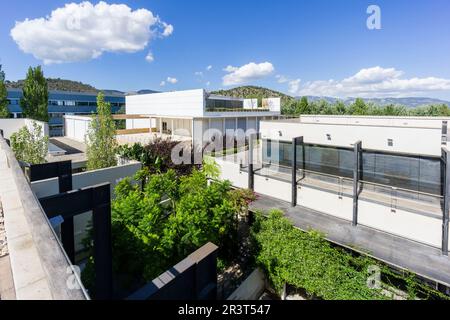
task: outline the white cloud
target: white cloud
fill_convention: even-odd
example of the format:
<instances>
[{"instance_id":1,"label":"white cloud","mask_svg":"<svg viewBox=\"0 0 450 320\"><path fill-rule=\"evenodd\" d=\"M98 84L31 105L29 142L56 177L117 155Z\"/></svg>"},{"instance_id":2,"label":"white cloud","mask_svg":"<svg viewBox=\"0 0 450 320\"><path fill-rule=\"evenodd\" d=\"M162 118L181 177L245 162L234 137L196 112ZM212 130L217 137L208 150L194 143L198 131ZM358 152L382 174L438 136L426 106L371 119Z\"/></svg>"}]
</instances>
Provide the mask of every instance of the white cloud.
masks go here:
<instances>
[{"instance_id":1,"label":"white cloud","mask_svg":"<svg viewBox=\"0 0 450 320\"><path fill-rule=\"evenodd\" d=\"M167 37L171 35L173 33L174 29L175 28L171 25L164 22L162 22L162 26L164 27L164 30L162 34L163 37Z\"/></svg>"},{"instance_id":2,"label":"white cloud","mask_svg":"<svg viewBox=\"0 0 450 320\"><path fill-rule=\"evenodd\" d=\"M354 75L342 80L321 80L308 82L301 86L291 93L299 96L308 95L343 97L402 97L423 95L430 92L434 92L450 90L450 79L433 77L417 78L419 77L407 78L403 77L404 73L394 68L383 68L378 66L376 67L362 69ZM291 89L295 89L294 85Z\"/></svg>"},{"instance_id":3,"label":"white cloud","mask_svg":"<svg viewBox=\"0 0 450 320\"><path fill-rule=\"evenodd\" d=\"M48 16L35 19L28 19L16 23L10 34L21 50L32 55L46 64L84 61L97 58L105 52L121 52L130 53L143 50L150 42L154 38L159 36L164 37L170 35L174 27L162 21L150 11L146 9L133 10L125 4L109 4L102 1L95 5L88 1L79 3L71 3L55 10Z\"/></svg>"},{"instance_id":4,"label":"white cloud","mask_svg":"<svg viewBox=\"0 0 450 320\"><path fill-rule=\"evenodd\" d=\"M289 92L292 94L296 94L299 91L300 85L301 80L299 79L295 79L297 80L290 80L288 83Z\"/></svg>"},{"instance_id":5,"label":"white cloud","mask_svg":"<svg viewBox=\"0 0 450 320\"><path fill-rule=\"evenodd\" d=\"M203 77L203 73L204 72L199 71L195 72L195 76Z\"/></svg>"},{"instance_id":6,"label":"white cloud","mask_svg":"<svg viewBox=\"0 0 450 320\"><path fill-rule=\"evenodd\" d=\"M286 77L282 75L276 75L277 82L280 83L285 83L289 81L290 80Z\"/></svg>"},{"instance_id":7,"label":"white cloud","mask_svg":"<svg viewBox=\"0 0 450 320\"><path fill-rule=\"evenodd\" d=\"M154 57L152 52L150 50L145 58L146 60L146 61L150 63L154 61Z\"/></svg>"},{"instance_id":8,"label":"white cloud","mask_svg":"<svg viewBox=\"0 0 450 320\"><path fill-rule=\"evenodd\" d=\"M207 71L209 71L214 67L212 65L208 65L206 68Z\"/></svg>"},{"instance_id":9,"label":"white cloud","mask_svg":"<svg viewBox=\"0 0 450 320\"><path fill-rule=\"evenodd\" d=\"M166 81L169 83L174 84L175 84L179 81L177 79L172 77L168 77Z\"/></svg>"},{"instance_id":10,"label":"white cloud","mask_svg":"<svg viewBox=\"0 0 450 320\"><path fill-rule=\"evenodd\" d=\"M204 84L208 87L211 85L210 81L208 81Z\"/></svg>"},{"instance_id":11,"label":"white cloud","mask_svg":"<svg viewBox=\"0 0 450 320\"><path fill-rule=\"evenodd\" d=\"M166 82L165 81L161 81L160 86L165 86Z\"/></svg>"},{"instance_id":12,"label":"white cloud","mask_svg":"<svg viewBox=\"0 0 450 320\"><path fill-rule=\"evenodd\" d=\"M232 85L236 85L263 78L269 75L274 71L274 66L269 62L265 62L257 64L252 62L240 67L228 66L223 70L229 73L223 77L223 85L228 86Z\"/></svg>"}]
</instances>

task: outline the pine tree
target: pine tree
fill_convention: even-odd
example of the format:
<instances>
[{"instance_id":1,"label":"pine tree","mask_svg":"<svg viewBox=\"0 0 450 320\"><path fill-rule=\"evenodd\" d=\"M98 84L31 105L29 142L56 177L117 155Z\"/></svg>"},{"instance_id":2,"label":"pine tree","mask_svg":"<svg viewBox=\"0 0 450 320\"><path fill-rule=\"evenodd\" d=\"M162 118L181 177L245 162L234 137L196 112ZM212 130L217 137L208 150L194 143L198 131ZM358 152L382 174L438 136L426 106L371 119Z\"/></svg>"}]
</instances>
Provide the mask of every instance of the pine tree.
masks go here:
<instances>
[{"instance_id":1,"label":"pine tree","mask_svg":"<svg viewBox=\"0 0 450 320\"><path fill-rule=\"evenodd\" d=\"M20 102L24 117L25 117L41 121L47 122L49 118L48 113L48 89L47 82L45 78L42 70L40 66L35 68L29 67L26 78L24 82L23 91L23 97Z\"/></svg>"},{"instance_id":2,"label":"pine tree","mask_svg":"<svg viewBox=\"0 0 450 320\"><path fill-rule=\"evenodd\" d=\"M0 65L0 118L9 118L9 114L7 96L7 91L5 83L4 84L5 78L5 74L3 70L2 69L2 65Z\"/></svg>"},{"instance_id":3,"label":"pine tree","mask_svg":"<svg viewBox=\"0 0 450 320\"><path fill-rule=\"evenodd\" d=\"M105 102L103 93L99 93L97 99L97 115L92 119L87 137L86 136L87 152L87 156L88 160L87 164L88 170L92 170L115 166L117 163L116 154L117 144L115 136L115 125L112 117L110 104Z\"/></svg>"}]
</instances>

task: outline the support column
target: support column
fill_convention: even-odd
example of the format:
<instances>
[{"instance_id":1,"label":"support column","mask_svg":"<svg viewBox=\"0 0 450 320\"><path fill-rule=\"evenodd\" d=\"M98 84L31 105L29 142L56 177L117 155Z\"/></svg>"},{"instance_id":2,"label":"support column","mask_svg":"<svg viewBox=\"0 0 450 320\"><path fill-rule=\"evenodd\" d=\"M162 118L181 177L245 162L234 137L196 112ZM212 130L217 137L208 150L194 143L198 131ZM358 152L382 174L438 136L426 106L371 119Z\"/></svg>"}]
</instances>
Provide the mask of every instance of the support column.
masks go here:
<instances>
[{"instance_id":1,"label":"support column","mask_svg":"<svg viewBox=\"0 0 450 320\"><path fill-rule=\"evenodd\" d=\"M443 210L442 233L442 254L448 256L449 227L449 211L450 189L450 165L447 164L450 158L450 151L445 147L441 148L442 155L441 164L441 168L443 173L443 177L442 181L443 185Z\"/></svg>"},{"instance_id":2,"label":"support column","mask_svg":"<svg viewBox=\"0 0 450 320\"><path fill-rule=\"evenodd\" d=\"M352 226L356 226L358 222L358 204L359 190L358 185L359 187L360 173L361 157L362 149L362 145L361 141L357 141L354 145L354 156L353 179L353 215Z\"/></svg>"},{"instance_id":3,"label":"support column","mask_svg":"<svg viewBox=\"0 0 450 320\"><path fill-rule=\"evenodd\" d=\"M303 145L303 137L296 137L292 139L292 171L291 188L292 192L291 193L292 196L291 201L291 206L294 207L297 205L297 146L299 145Z\"/></svg>"}]
</instances>

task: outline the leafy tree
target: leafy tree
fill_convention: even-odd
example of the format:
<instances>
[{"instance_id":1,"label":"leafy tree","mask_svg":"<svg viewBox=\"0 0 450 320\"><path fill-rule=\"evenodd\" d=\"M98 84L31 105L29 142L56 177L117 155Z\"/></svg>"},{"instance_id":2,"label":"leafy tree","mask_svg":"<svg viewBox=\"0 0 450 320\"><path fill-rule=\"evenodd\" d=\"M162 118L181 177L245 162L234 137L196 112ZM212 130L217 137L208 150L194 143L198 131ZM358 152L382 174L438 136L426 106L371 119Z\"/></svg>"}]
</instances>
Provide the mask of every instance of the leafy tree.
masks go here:
<instances>
[{"instance_id":1,"label":"leafy tree","mask_svg":"<svg viewBox=\"0 0 450 320\"><path fill-rule=\"evenodd\" d=\"M20 102L23 112L23 114L25 117L41 121L47 122L49 118L48 113L48 89L47 82L42 71L41 66L35 68L29 67L23 87L23 96Z\"/></svg>"},{"instance_id":2,"label":"leafy tree","mask_svg":"<svg viewBox=\"0 0 450 320\"><path fill-rule=\"evenodd\" d=\"M159 137L154 139L144 146L138 143L131 146L125 145L119 146L117 150L118 154L122 157L142 162L148 169L152 173L164 173L171 169L177 173L177 176L185 175L189 175L194 168L199 168L199 165L183 164L175 164L171 158L173 148L182 142L169 139L164 139Z\"/></svg>"},{"instance_id":3,"label":"leafy tree","mask_svg":"<svg viewBox=\"0 0 450 320\"><path fill-rule=\"evenodd\" d=\"M27 162L31 164L38 164L46 162L45 158L48 152L48 137L42 134L42 126L33 121L31 130L26 126L22 127L19 131L11 135L11 145L12 149L15 154L16 158L21 161Z\"/></svg>"},{"instance_id":4,"label":"leafy tree","mask_svg":"<svg viewBox=\"0 0 450 320\"><path fill-rule=\"evenodd\" d=\"M114 166L117 164L116 153L117 144L115 136L115 125L112 117L110 104L105 102L103 93L99 93L97 97L97 115L93 116L86 139L87 151L86 151L88 160L87 163L88 170L94 170Z\"/></svg>"},{"instance_id":5,"label":"leafy tree","mask_svg":"<svg viewBox=\"0 0 450 320\"><path fill-rule=\"evenodd\" d=\"M140 283L151 280L209 241L219 245L219 256L228 261L232 260L238 247L237 238L237 217L239 213L246 212L250 201L254 200L254 193L244 190L232 190L229 182L221 181L209 183L206 171L194 169L191 174L178 177L174 170L169 169L166 173L150 174L147 168L133 178L141 183L145 183L143 187L133 183L130 178L122 180L115 188L115 199L112 203L113 266L115 274L124 281L118 285L122 288L130 288L137 278ZM83 273L83 281L92 281L92 260ZM85 241L89 248L91 241Z\"/></svg>"},{"instance_id":6,"label":"leafy tree","mask_svg":"<svg viewBox=\"0 0 450 320\"><path fill-rule=\"evenodd\" d=\"M368 113L368 107L362 98L357 98L354 103L350 106L350 111L352 115L367 115Z\"/></svg>"},{"instance_id":7,"label":"leafy tree","mask_svg":"<svg viewBox=\"0 0 450 320\"><path fill-rule=\"evenodd\" d=\"M5 73L2 69L2 65L0 63L0 82L4 82L5 80Z\"/></svg>"},{"instance_id":8,"label":"leafy tree","mask_svg":"<svg viewBox=\"0 0 450 320\"><path fill-rule=\"evenodd\" d=\"M4 80L5 82L5 74L3 70L2 69L2 65L0 65L0 118L8 118L10 114L8 109L7 92L6 86Z\"/></svg>"}]
</instances>

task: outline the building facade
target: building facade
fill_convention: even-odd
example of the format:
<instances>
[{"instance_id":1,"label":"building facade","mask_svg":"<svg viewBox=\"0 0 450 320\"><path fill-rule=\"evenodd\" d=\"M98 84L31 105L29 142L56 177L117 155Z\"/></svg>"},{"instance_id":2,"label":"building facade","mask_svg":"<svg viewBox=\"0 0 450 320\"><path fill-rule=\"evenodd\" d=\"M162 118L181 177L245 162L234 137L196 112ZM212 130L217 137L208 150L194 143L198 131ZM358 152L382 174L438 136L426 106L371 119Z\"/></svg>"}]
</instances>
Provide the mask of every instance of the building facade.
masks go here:
<instances>
[{"instance_id":1,"label":"building facade","mask_svg":"<svg viewBox=\"0 0 450 320\"><path fill-rule=\"evenodd\" d=\"M259 135L260 143L253 145L251 157L249 152L216 159L222 169L222 178L232 181L235 186L254 189L257 193L336 218L438 248L447 254L449 245L448 224L450 186L450 172L447 168L449 150L447 144L447 124L450 118L426 117L375 117L341 116L301 116L301 118L261 122Z\"/></svg>"},{"instance_id":2,"label":"building facade","mask_svg":"<svg viewBox=\"0 0 450 320\"><path fill-rule=\"evenodd\" d=\"M127 119L126 129L149 128L151 131L174 136L191 138L193 142L200 144L210 140L212 135L218 134L223 136L236 135L247 135L251 132L258 132L261 120L271 120L280 118L281 103L279 98L264 99L260 102L256 99L233 98L213 95L202 89L128 96L126 96L126 115L145 115L148 119Z\"/></svg>"},{"instance_id":3,"label":"building facade","mask_svg":"<svg viewBox=\"0 0 450 320\"><path fill-rule=\"evenodd\" d=\"M62 136L64 133L64 124L63 115L88 115L96 112L97 104L96 100L97 98L97 93L87 93L63 91L49 91L49 100L48 104L49 120L49 132L50 136ZM14 118L22 118L22 109L20 105L20 100L22 97L22 90L18 89L8 89L7 95L8 103L8 109ZM125 104L125 96L120 94L109 94L105 96L105 101L111 104L112 113L117 113Z\"/></svg>"}]
</instances>

